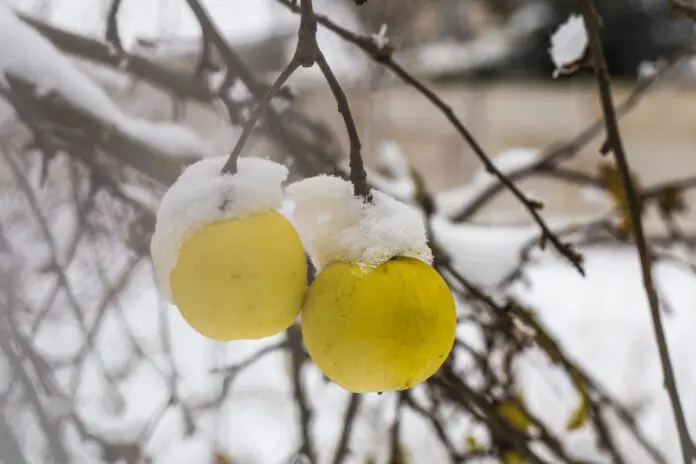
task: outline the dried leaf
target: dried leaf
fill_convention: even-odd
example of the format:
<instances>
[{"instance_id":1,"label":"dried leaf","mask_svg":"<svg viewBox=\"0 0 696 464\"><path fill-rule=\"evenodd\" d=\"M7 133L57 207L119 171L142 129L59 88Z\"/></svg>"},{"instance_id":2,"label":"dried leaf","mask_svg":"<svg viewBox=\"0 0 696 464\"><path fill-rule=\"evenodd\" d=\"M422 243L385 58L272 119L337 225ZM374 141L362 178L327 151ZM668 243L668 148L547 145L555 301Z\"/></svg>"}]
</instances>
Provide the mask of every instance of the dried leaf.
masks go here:
<instances>
[{"instance_id":1,"label":"dried leaf","mask_svg":"<svg viewBox=\"0 0 696 464\"><path fill-rule=\"evenodd\" d=\"M617 229L620 234L626 236L630 235L632 227L630 212L621 174L615 164L610 162L601 162L599 165L599 173L602 184L612 198L616 206L621 212L621 218L617 225ZM631 176L635 187L638 194L640 194L642 187L635 173L631 172ZM641 215L643 211L643 205L641 202L640 208Z\"/></svg>"},{"instance_id":2,"label":"dried leaf","mask_svg":"<svg viewBox=\"0 0 696 464\"><path fill-rule=\"evenodd\" d=\"M232 464L232 459L227 456L221 452L216 452L213 458L212 464Z\"/></svg>"},{"instance_id":3,"label":"dried leaf","mask_svg":"<svg viewBox=\"0 0 696 464\"><path fill-rule=\"evenodd\" d=\"M581 401L577 408L576 408L566 426L567 431L573 431L577 430L583 426L588 420L590 415L589 412L589 402L586 394L581 394Z\"/></svg>"},{"instance_id":4,"label":"dried leaf","mask_svg":"<svg viewBox=\"0 0 696 464\"><path fill-rule=\"evenodd\" d=\"M476 438L471 435L467 434L465 437L464 448L467 453L472 453L480 451L485 448Z\"/></svg>"},{"instance_id":5,"label":"dried leaf","mask_svg":"<svg viewBox=\"0 0 696 464\"><path fill-rule=\"evenodd\" d=\"M573 412L565 428L569 431L573 431L582 427L588 420L590 416L590 404L588 395L585 384L581 375L575 370L571 370L571 376L578 391L580 398L580 403Z\"/></svg>"},{"instance_id":6,"label":"dried leaf","mask_svg":"<svg viewBox=\"0 0 696 464\"><path fill-rule=\"evenodd\" d=\"M516 395L516 397L509 400L503 401L497 406L498 413L511 425L517 429L524 432L528 431L533 424L533 422L526 414L521 406L522 402L522 399L520 395Z\"/></svg>"},{"instance_id":7,"label":"dried leaf","mask_svg":"<svg viewBox=\"0 0 696 464\"><path fill-rule=\"evenodd\" d=\"M396 456L394 456L394 461L392 461L396 464L408 464L409 462L409 453L406 447L404 446L399 446L396 451Z\"/></svg>"},{"instance_id":8,"label":"dried leaf","mask_svg":"<svg viewBox=\"0 0 696 464\"><path fill-rule=\"evenodd\" d=\"M501 454L501 459L504 464L526 464L525 459L521 455L521 454L516 451L509 450L505 451Z\"/></svg>"}]
</instances>

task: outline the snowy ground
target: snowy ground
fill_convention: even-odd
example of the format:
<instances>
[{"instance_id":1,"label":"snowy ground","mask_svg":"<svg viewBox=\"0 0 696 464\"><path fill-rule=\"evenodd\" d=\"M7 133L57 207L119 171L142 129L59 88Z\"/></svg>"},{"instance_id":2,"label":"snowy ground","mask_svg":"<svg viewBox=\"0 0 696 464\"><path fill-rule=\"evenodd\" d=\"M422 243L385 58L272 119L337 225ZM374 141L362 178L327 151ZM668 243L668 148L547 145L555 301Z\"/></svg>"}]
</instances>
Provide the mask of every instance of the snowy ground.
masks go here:
<instances>
[{"instance_id":1,"label":"snowy ground","mask_svg":"<svg viewBox=\"0 0 696 464\"><path fill-rule=\"evenodd\" d=\"M110 306L81 372L69 366L54 369L59 384L69 393L75 384L74 408L93 432L110 443L130 442L150 433L145 450L160 464L205 462L214 451L225 450L238 463L282 464L299 446L298 413L292 397L289 360L284 351L271 353L237 375L222 407L204 409L193 418L199 426L193 436L186 436L184 415L180 406L166 406L173 391L182 403L195 408L214 399L222 387L222 375L213 370L239 362L278 339L220 344L203 339L184 322L176 309L165 304L157 292L150 263L142 262L115 305ZM571 356L626 406L639 411L639 424L650 440L667 454L667 463L679 460L671 411L665 394L635 253L629 248L587 248L587 278L583 278L566 263L547 254L526 273L531 285L517 285L509 291L535 310ZM520 246L537 232L531 228L454 225L441 216L434 222L435 234L453 256L455 264L466 277L490 288L517 263ZM599 459L592 434L585 428L569 434L563 429L579 399L568 379L532 350L517 366L525 402L552 430L563 436L576 456ZM685 409L695 427L696 378L690 366L694 359L689 336L695 321L696 287L693 274L674 265L662 264L656 270L657 282L670 307L665 322ZM17 288L31 304L39 307L54 278L36 271L47 262L40 233L27 233L26 222L32 222L26 200L16 191L3 197L3 231L15 250L28 257ZM71 268L73 287L91 325L102 296L108 289L94 276L101 265L112 283L131 257L128 251L104 236L94 243L82 244ZM348 395L338 387L324 383L318 371L310 366L303 373L315 415L312 425L321 460L326 463L336 444ZM394 410L394 394L366 395L351 443L351 462L363 462L367 455L386 456L387 437ZM50 362L65 363L84 349L85 341L63 295L35 338L36 349ZM402 439L414 463L441 462L445 455L429 425L413 413L405 412ZM54 190L35 189L60 251L74 232L71 216L62 208L70 193L56 194L54 182ZM38 448L31 418L25 418L23 402L7 407L28 449ZM479 433L462 417L447 426L453 442L462 446L466 435ZM517 156L506 155L496 159L501 170L511 170L535 159L524 150ZM117 234L123 219L100 206L108 232ZM477 174L470 185L459 188L459 202L468 200L462 192L476 191L483 178ZM637 447L627 438L622 446L630 456ZM638 453L628 461L634 464L649 462ZM113 376L121 377L115 390L107 380ZM151 420L162 412L162 418L150 432ZM82 462L95 462L94 454L82 457ZM64 178L58 163L54 179ZM88 453L84 446L72 440L81 453ZM172 348L171 358L165 353L168 339ZM446 200L453 203L458 196L450 192ZM142 350L144 360L134 355Z\"/></svg>"},{"instance_id":2,"label":"snowy ground","mask_svg":"<svg viewBox=\"0 0 696 464\"><path fill-rule=\"evenodd\" d=\"M550 258L530 271L530 287L519 286L513 291L531 306L579 363L625 405L641 409L638 422L650 440L667 454L669 462L676 462L678 457L671 411L662 386L660 370L635 254L631 250L586 249L588 277L584 279L565 263ZM264 358L238 375L223 407L197 419L203 428L192 437L185 437L182 411L169 407L146 446L159 464L203 462L220 446L238 463L281 463L298 448L297 414L291 392L288 358L279 351ZM150 268L144 264L121 299L122 311L141 348L155 360L162 358L162 330L170 333L177 376L177 393L185 403L195 407L215 397L222 385L220 374L210 372L217 367L237 363L261 348L278 340L236 342L224 345L208 341L189 328L174 307L163 307L153 286ZM168 400L170 392L168 382L144 362L131 372L120 388L124 408L114 409L104 386L102 368L92 359L86 366L77 400L78 410L95 431L109 441L128 441L137 437ZM568 434L563 427L577 403L577 393L567 379L532 351L518 367L525 402L553 430L567 438L571 450L580 457L597 458L592 435L584 429ZM696 427L696 378L690 365L694 360L690 329L696 325L694 276L673 267L663 266L657 274L658 282L674 313L665 318L670 347L690 424ZM348 394L335 385L325 384L314 367L305 371L308 393L316 413L312 427L324 462L330 456L338 436ZM350 462L361 462L370 453L384 456L394 399L389 395L367 395L351 446L353 453ZM458 231L462 242L488 259L467 269L468 277L502 275L507 269L518 233L482 234L467 226ZM406 413L402 437L414 463L439 462L445 456L429 426L416 416ZM106 321L96 343L107 370L117 371L129 362L132 350L118 321ZM36 339L40 350L50 359L64 358L82 346L74 325L66 320L63 326L56 321ZM454 443L463 443L465 433L472 433L464 421L451 426ZM627 440L623 449L630 454L636 446ZM649 462L639 455L634 455L629 463ZM458 257L465 265L466 255Z\"/></svg>"}]
</instances>

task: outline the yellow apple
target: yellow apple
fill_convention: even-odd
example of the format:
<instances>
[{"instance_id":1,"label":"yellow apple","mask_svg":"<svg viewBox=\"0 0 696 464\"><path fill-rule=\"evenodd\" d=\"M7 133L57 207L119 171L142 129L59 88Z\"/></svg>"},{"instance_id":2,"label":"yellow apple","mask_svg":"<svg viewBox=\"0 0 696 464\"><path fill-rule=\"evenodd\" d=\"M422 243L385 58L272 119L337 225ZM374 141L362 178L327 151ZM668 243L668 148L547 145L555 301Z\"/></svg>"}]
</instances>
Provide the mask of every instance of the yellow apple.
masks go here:
<instances>
[{"instance_id":1,"label":"yellow apple","mask_svg":"<svg viewBox=\"0 0 696 464\"><path fill-rule=\"evenodd\" d=\"M296 319L300 311L306 286L307 270L303 246L292 224L282 215L274 211L268 211L263 213L212 222L201 227L181 244L176 263L169 277L172 299L186 321L203 336L220 341L261 338L274 335L288 328Z\"/></svg>"},{"instance_id":2,"label":"yellow apple","mask_svg":"<svg viewBox=\"0 0 696 464\"><path fill-rule=\"evenodd\" d=\"M414 258L396 257L374 268L346 262L334 261L321 270L308 290L301 318L301 326L305 344L312 359L329 379L348 390L358 393L407 389L425 380L434 374L446 359L454 344L456 324L455 302L448 287L440 275L427 263Z\"/></svg>"}]
</instances>

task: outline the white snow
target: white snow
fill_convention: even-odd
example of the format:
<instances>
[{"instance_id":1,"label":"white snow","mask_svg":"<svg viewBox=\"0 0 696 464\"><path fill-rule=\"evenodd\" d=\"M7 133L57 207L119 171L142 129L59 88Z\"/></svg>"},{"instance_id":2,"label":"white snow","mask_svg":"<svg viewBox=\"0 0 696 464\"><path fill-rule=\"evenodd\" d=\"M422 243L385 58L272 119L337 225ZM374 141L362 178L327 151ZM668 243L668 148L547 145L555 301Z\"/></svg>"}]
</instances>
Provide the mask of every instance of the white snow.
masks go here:
<instances>
[{"instance_id":1,"label":"white snow","mask_svg":"<svg viewBox=\"0 0 696 464\"><path fill-rule=\"evenodd\" d=\"M653 78L658 74L659 70L658 63L649 61L644 61L639 64L637 71L638 75L641 79L649 79Z\"/></svg>"},{"instance_id":2,"label":"white snow","mask_svg":"<svg viewBox=\"0 0 696 464\"><path fill-rule=\"evenodd\" d=\"M158 210L155 230L151 243L151 250L159 287L165 296L171 301L171 294L169 286L169 276L177 260L179 248L184 241L204 225L216 221L233 218L240 218L256 213L278 209L283 201L283 193L282 184L289 173L286 167L269 160L258 158L239 158L236 174L221 174L221 170L228 157L220 156L201 160L187 167L181 175L165 194Z\"/></svg>"},{"instance_id":3,"label":"white snow","mask_svg":"<svg viewBox=\"0 0 696 464\"><path fill-rule=\"evenodd\" d=\"M465 277L474 283L486 287L495 287L504 278L506 274L519 263L520 258L519 251L528 242L538 236L539 232L535 225L523 227L510 227L464 224L455 224L442 217L435 217L431 219L434 238L451 257L453 266Z\"/></svg>"},{"instance_id":4,"label":"white snow","mask_svg":"<svg viewBox=\"0 0 696 464\"><path fill-rule=\"evenodd\" d=\"M153 40L156 44L156 52L160 51L164 54L189 53L199 47L200 27L185 1L156 1L144 3L136 0L124 0L119 15L119 31L125 49L136 53L139 39ZM274 0L200 0L202 4L228 41L234 45L247 44L290 33L293 37L288 44L286 53L288 61L294 51L294 36L299 24L299 15L294 14ZM106 15L111 0L52 0L39 5L27 0L5 0L22 11L34 15L58 27L87 36L103 38ZM317 33L318 42L339 79L359 79L364 76L369 60L349 44L327 29L320 27ZM339 20L339 24L357 33L364 33L352 6L331 0L315 0L314 6L317 13ZM321 82L322 76L317 67L297 71L289 83L296 85L314 84Z\"/></svg>"},{"instance_id":5,"label":"white snow","mask_svg":"<svg viewBox=\"0 0 696 464\"><path fill-rule=\"evenodd\" d=\"M379 164L379 170L373 169L366 167L368 182L376 188L401 201L408 202L412 200L415 192L415 185L411 176L410 168L402 149L394 140L386 140L379 144L377 151L377 160ZM349 164L347 161L344 165L345 172L349 172Z\"/></svg>"},{"instance_id":6,"label":"white snow","mask_svg":"<svg viewBox=\"0 0 696 464\"><path fill-rule=\"evenodd\" d=\"M132 137L175 158L197 160L203 155L210 155L205 142L190 128L181 124L169 122L154 122L139 118L124 118L120 125L120 129Z\"/></svg>"},{"instance_id":7,"label":"white snow","mask_svg":"<svg viewBox=\"0 0 696 464\"><path fill-rule=\"evenodd\" d=\"M180 464L203 463L215 463L214 455L210 441L202 437L194 437L182 438L177 442L170 445L155 461L156 464Z\"/></svg>"},{"instance_id":8,"label":"white snow","mask_svg":"<svg viewBox=\"0 0 696 464\"><path fill-rule=\"evenodd\" d=\"M34 85L38 96L55 94L99 121L108 128L122 133L127 137L140 142L166 155L177 157L195 157L208 156L210 152L207 143L189 129L172 123L157 123L130 118L114 103L104 90L77 68L73 62L37 31L21 20L17 16L5 3L0 3L0 43L9 44L0 49L0 69L2 85L6 85L7 76L21 79Z\"/></svg>"},{"instance_id":9,"label":"white snow","mask_svg":"<svg viewBox=\"0 0 696 464\"><path fill-rule=\"evenodd\" d=\"M392 140L386 140L379 144L377 152L378 160L381 166L390 173L391 176L396 179L410 178L410 169L402 149L396 141Z\"/></svg>"},{"instance_id":10,"label":"white snow","mask_svg":"<svg viewBox=\"0 0 696 464\"><path fill-rule=\"evenodd\" d=\"M629 249L586 249L588 278L582 278L566 262L547 256L527 273L530 286L516 285L510 292L530 307L577 361L620 401L632 408L642 408L637 421L652 443L667 453L667 462L679 461L671 410L660 381L660 371L635 253ZM235 462L285 462L299 445L298 412L293 404L287 352L277 351L238 375L226 400L212 411L195 413L197 428L194 436L186 436L179 406L171 406L144 447L156 463L207 462L214 450L225 450ZM222 347L196 334L170 305L160 309L167 322L159 325L157 295L144 265L122 296L124 317L144 352L168 373L170 360L176 373L175 394L189 407L200 406L220 391L221 374L211 369L237 363L273 341L233 343ZM91 354L85 366L74 412L89 426L89 430L112 443L132 442L162 408L171 392L164 378L140 361L118 385L117 392L105 382L103 368ZM515 365L526 405L568 444L574 455L596 462L607 462L596 449L596 441L586 426L571 434L563 429L579 398L571 382L537 350L530 350ZM502 228L452 224L436 217L433 225L436 236L454 259L457 269L476 282L491 286L517 262L519 246L537 232L532 228ZM667 335L690 425L696 427L696 379L691 370L694 360L691 330L696 321L692 308L696 302L696 288L693 275L672 265L660 265L654 272L660 289L672 306L673 314L665 317ZM328 461L335 446L348 396L337 385L325 384L316 368L308 363L302 377L314 414L311 428L319 449L320 462ZM352 462L364 462L368 455L385 458L389 426L393 417L393 394L364 396L350 444ZM431 427L415 414L403 412L402 437L412 462L440 462L445 458ZM48 319L37 339L37 347L52 362L74 354L82 337L61 318ZM121 370L123 349L130 343L113 328L115 317L106 317L98 339L98 350L114 376ZM471 416L444 414L447 432L455 445L461 447L467 433L486 443L487 437L471 424ZM625 433L619 432L620 443L632 464L649 463ZM167 333L172 339L172 358L165 354L159 341ZM21 424L25 444L36 443L36 432ZM462 326L460 336L476 347L475 333ZM617 432L623 427L609 416L611 428ZM19 406L12 405L9 415L19 417ZM292 214L291 201L284 201L284 212ZM66 347L55 345L61 340L71 342ZM415 389L418 402L428 403ZM104 353L108 348L120 353ZM210 170L217 173L219 164Z\"/></svg>"},{"instance_id":11,"label":"white snow","mask_svg":"<svg viewBox=\"0 0 696 464\"><path fill-rule=\"evenodd\" d=\"M573 65L583 57L588 45L588 36L583 17L576 14L572 14L565 23L561 24L551 38L549 51L551 59L556 67L554 78L565 71L568 67Z\"/></svg>"},{"instance_id":12,"label":"white snow","mask_svg":"<svg viewBox=\"0 0 696 464\"><path fill-rule=\"evenodd\" d=\"M4 79L6 75L27 80L35 85L37 93L44 95L55 91L82 110L101 121L116 121L121 117L120 112L103 90L98 87L75 67L53 44L34 29L19 19L16 14L3 2L0 6L0 43L13 45L5 45L0 52L0 68Z\"/></svg>"},{"instance_id":13,"label":"white snow","mask_svg":"<svg viewBox=\"0 0 696 464\"><path fill-rule=\"evenodd\" d=\"M475 199L486 190L500 181L488 171L484 167L480 167L474 174L468 184L438 193L435 197L435 201L438 213L446 217L459 213L471 201ZM510 175L528 168L540 159L541 153L538 149L530 148L513 148L504 151L491 158L492 163L497 167L500 172L506 175Z\"/></svg>"},{"instance_id":14,"label":"white snow","mask_svg":"<svg viewBox=\"0 0 696 464\"><path fill-rule=\"evenodd\" d=\"M384 48L390 44L390 40L387 34L388 28L387 24L383 23L380 27L379 31L375 34L371 34L370 36L374 43L380 50Z\"/></svg>"},{"instance_id":15,"label":"white snow","mask_svg":"<svg viewBox=\"0 0 696 464\"><path fill-rule=\"evenodd\" d=\"M638 424L652 442L667 453L667 462L679 462L678 441L671 411L664 386L645 293L643 289L637 257L634 249L586 249L586 279L555 258L532 268L528 275L533 285L526 289L519 284L513 291L535 310L549 330L558 337L571 357L581 363L618 400L630 407L644 409L638 417ZM691 272L669 264L661 264L654 275L662 296L671 304L674 314L663 316L671 356L674 363L680 391L691 430L696 426L695 395L696 378L692 368L694 362L693 337L689 329L696 324L696 314L690 310L696 301L696 282ZM521 373L529 407L566 438L574 449L584 450L583 455L588 456L591 436L585 433L563 433L562 428L571 408L577 401L577 394L571 386L535 355L531 355ZM624 439L623 448L631 457L626 461L638 464L649 461Z\"/></svg>"},{"instance_id":16,"label":"white snow","mask_svg":"<svg viewBox=\"0 0 696 464\"><path fill-rule=\"evenodd\" d=\"M123 44L128 49L135 46L139 39L156 39L164 37L189 38L194 39L200 32L199 25L185 2L157 1L143 3L136 0L123 0L119 17L119 30ZM35 15L57 26L80 34L103 37L110 0L91 0L87 2L80 0L56 0L33 2L29 0L5 0L22 11ZM269 35L274 31L267 29L267 25L273 20L272 2L261 0L250 2L243 0L220 1L216 0L202 0L201 2L222 28L230 39L236 42L254 40L260 36ZM44 3L43 8L36 3Z\"/></svg>"},{"instance_id":17,"label":"white snow","mask_svg":"<svg viewBox=\"0 0 696 464\"><path fill-rule=\"evenodd\" d=\"M354 195L352 184L338 177L322 175L302 180L287 187L287 191L295 203L293 219L313 263L318 270L334 261L344 261L367 266L377 266L395 256L405 256L420 259L428 263L432 262L432 253L427 244L424 221L421 212L379 191L373 191L374 203L368 204Z\"/></svg>"}]
</instances>

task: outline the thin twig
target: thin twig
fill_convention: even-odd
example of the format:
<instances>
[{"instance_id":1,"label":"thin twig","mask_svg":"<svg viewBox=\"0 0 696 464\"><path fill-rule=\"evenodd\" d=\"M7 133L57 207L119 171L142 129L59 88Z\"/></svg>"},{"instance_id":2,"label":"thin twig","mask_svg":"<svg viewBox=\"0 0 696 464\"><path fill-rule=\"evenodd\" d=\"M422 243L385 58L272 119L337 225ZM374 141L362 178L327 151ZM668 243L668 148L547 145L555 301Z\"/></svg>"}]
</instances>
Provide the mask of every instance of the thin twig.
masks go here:
<instances>
[{"instance_id":1,"label":"thin twig","mask_svg":"<svg viewBox=\"0 0 696 464\"><path fill-rule=\"evenodd\" d=\"M300 65L299 61L293 58L261 100L245 124L241 134L227 160L223 167L221 172L227 174L235 174L237 167L237 161L240 154L252 132L257 122L267 109L273 97L288 79Z\"/></svg>"},{"instance_id":2,"label":"thin twig","mask_svg":"<svg viewBox=\"0 0 696 464\"><path fill-rule=\"evenodd\" d=\"M46 436L53 457L58 464L68 464L70 461L67 451L63 444L59 426L50 417L46 411L32 382L22 363L20 356L13 351L10 341L10 333L3 331L4 333L0 334L0 346L13 371L21 381L24 392L29 399L33 407L39 422Z\"/></svg>"},{"instance_id":3,"label":"thin twig","mask_svg":"<svg viewBox=\"0 0 696 464\"><path fill-rule=\"evenodd\" d=\"M122 2L122 0L112 0L108 13L107 20L107 24L105 36L107 42L112 45L118 54L122 54L124 50L120 36L118 26L118 16Z\"/></svg>"},{"instance_id":4,"label":"thin twig","mask_svg":"<svg viewBox=\"0 0 696 464\"><path fill-rule=\"evenodd\" d=\"M539 202L526 196L491 160L476 139L454 112L452 108L430 88L407 71L393 59L392 54L393 50L390 46L380 47L371 38L358 35L339 26L325 16L315 15L317 22L349 42L354 44L373 58L376 62L385 66L393 72L406 84L413 87L437 108L456 129L482 163L487 171L496 177L520 202L540 228L545 238L544 243L549 242L563 256L584 276L582 257L573 248L571 244L561 242L546 223L538 211L544 206ZM301 9L290 0L275 0L297 13L301 13Z\"/></svg>"},{"instance_id":5,"label":"thin twig","mask_svg":"<svg viewBox=\"0 0 696 464\"><path fill-rule=\"evenodd\" d=\"M641 218L640 200L635 187L620 133L614 108L610 80L601 35L600 17L592 0L582 0L580 4L588 35L601 105L605 120L607 140L605 145L613 154L620 172L631 219L631 227L639 257L643 282L648 299L653 327L663 371L664 381L672 406L680 441L683 460L685 464L690 464L696 457L696 446L690 436L680 399L673 368L671 363L667 341L662 322L658 295L652 278L650 253L644 234Z\"/></svg>"},{"instance_id":6,"label":"thin twig","mask_svg":"<svg viewBox=\"0 0 696 464\"><path fill-rule=\"evenodd\" d=\"M507 174L511 180L516 181L537 173L544 175L544 170L557 166L559 162L567 160L577 154L593 140L604 131L604 120L600 117L570 140L562 145L548 148L539 160L525 167ZM620 118L630 113L655 86L659 79L672 70L674 66L693 53L693 47L689 46L681 50L672 57L653 75L638 82L631 92L616 108L616 116ZM471 218L492 200L496 195L504 190L504 186L499 183L490 183L476 197L472 199L459 211L452 216L452 220L456 222L462 222Z\"/></svg>"},{"instance_id":7,"label":"thin twig","mask_svg":"<svg viewBox=\"0 0 696 464\"><path fill-rule=\"evenodd\" d=\"M300 451L302 455L306 456L310 463L313 464L317 462L316 455L310 428L312 416L312 411L307 398L302 379L302 368L306 359L302 345L302 341L299 327L293 325L287 332L287 342L289 349L291 359L293 391L294 399L299 410L302 445Z\"/></svg>"},{"instance_id":8,"label":"thin twig","mask_svg":"<svg viewBox=\"0 0 696 464\"><path fill-rule=\"evenodd\" d=\"M341 464L349 454L349 445L355 420L361 401L361 396L358 394L352 393L347 406L343 421L343 426L337 447L331 464Z\"/></svg>"},{"instance_id":9,"label":"thin twig","mask_svg":"<svg viewBox=\"0 0 696 464\"><path fill-rule=\"evenodd\" d=\"M349 161L350 159L350 179L354 188L354 194L362 199L366 202L372 202L372 197L369 186L367 183L367 176L361 153L361 144L355 123L345 94L324 56L320 51L317 59L317 63L323 74L330 88L333 93L338 106L338 110L341 114L345 124L349 138L350 150Z\"/></svg>"},{"instance_id":10,"label":"thin twig","mask_svg":"<svg viewBox=\"0 0 696 464\"><path fill-rule=\"evenodd\" d=\"M406 392L402 391L397 392L395 417L390 429L389 438L389 455L388 464L404 464L404 458L402 455L403 451L401 445L401 432L402 410L402 405Z\"/></svg>"}]
</instances>

